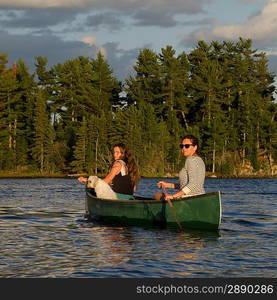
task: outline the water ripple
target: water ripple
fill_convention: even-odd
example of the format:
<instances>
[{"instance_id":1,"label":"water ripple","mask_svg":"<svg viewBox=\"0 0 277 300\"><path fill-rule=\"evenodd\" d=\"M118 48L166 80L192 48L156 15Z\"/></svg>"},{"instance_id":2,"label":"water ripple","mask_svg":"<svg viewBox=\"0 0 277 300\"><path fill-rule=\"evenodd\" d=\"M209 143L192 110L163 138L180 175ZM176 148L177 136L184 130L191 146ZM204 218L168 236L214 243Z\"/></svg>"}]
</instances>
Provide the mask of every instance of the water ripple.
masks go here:
<instances>
[{"instance_id":1,"label":"water ripple","mask_svg":"<svg viewBox=\"0 0 277 300\"><path fill-rule=\"evenodd\" d=\"M1 188L0 199L0 232L1 236L0 253L0 277L108 277L225 277L235 276L240 277L258 276L263 277L277 277L276 262L276 180L240 180L214 179L206 181L207 191L222 190L223 215L221 229L218 233L189 230L181 233L165 229L149 229L134 227L126 227L100 226L86 220L84 216L85 208L83 187L76 180L60 179L1 179L0 184ZM153 195L157 190L155 184L160 179L143 179L138 186L138 194Z\"/></svg>"}]
</instances>

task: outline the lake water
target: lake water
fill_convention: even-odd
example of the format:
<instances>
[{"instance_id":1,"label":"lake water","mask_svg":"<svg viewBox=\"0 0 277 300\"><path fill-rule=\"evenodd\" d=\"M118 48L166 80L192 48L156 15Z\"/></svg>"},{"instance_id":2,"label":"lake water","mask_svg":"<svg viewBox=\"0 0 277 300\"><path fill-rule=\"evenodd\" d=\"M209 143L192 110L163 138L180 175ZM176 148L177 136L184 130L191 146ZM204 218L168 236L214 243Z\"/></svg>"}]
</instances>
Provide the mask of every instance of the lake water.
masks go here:
<instances>
[{"instance_id":1,"label":"lake water","mask_svg":"<svg viewBox=\"0 0 277 300\"><path fill-rule=\"evenodd\" d=\"M75 179L0 179L0 277L57 277L61 278L76 277L106 278L131 277L212 277L277 277L276 247L277 243L277 179L206 179L205 186L207 192L220 190L222 194L223 219L219 233L188 230L182 233L166 229L146 229L135 227L116 227L100 226L85 220L85 195L84 186ZM155 185L160 179L142 179L138 187L137 195L151 196L158 191Z\"/></svg>"}]
</instances>

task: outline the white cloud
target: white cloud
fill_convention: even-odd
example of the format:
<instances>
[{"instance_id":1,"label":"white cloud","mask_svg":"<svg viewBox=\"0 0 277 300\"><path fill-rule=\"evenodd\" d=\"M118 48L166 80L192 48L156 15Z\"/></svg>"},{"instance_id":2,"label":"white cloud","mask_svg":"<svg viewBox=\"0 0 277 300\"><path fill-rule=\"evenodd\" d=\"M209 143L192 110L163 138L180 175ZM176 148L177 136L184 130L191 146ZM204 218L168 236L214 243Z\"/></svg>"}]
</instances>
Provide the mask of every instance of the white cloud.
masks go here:
<instances>
[{"instance_id":1,"label":"white cloud","mask_svg":"<svg viewBox=\"0 0 277 300\"><path fill-rule=\"evenodd\" d=\"M1 45L1 53L7 53L10 65L22 58L32 73L35 69L35 57L39 56L46 57L49 61L48 66L50 67L55 64L64 62L65 60L77 58L79 56L88 56L94 59L99 51L103 54L114 71L116 77L122 81L133 72L132 66L134 65L140 49L138 48L127 50L119 48L119 44L110 42L102 45L96 45L96 41L93 36L84 37L85 41L65 41L60 38L49 33L44 35L43 37L30 34L22 35L11 34L0 29L0 40L6 42ZM145 44L141 46L144 48Z\"/></svg>"},{"instance_id":2,"label":"white cloud","mask_svg":"<svg viewBox=\"0 0 277 300\"><path fill-rule=\"evenodd\" d=\"M97 53L100 52L106 59L108 55L107 50L104 46L98 46L96 43L96 37L92 36L87 36L83 38L79 41L83 42L88 45L94 48L91 55L89 56L96 57ZM95 52L95 48L97 49Z\"/></svg>"},{"instance_id":3,"label":"white cloud","mask_svg":"<svg viewBox=\"0 0 277 300\"><path fill-rule=\"evenodd\" d=\"M258 40L263 39L266 37L276 37L277 27L277 2L272 2L264 7L260 15L255 16L251 18L244 24L232 25L214 28L212 33L216 36L230 39L234 39L240 36L245 36L254 39Z\"/></svg>"},{"instance_id":4,"label":"white cloud","mask_svg":"<svg viewBox=\"0 0 277 300\"><path fill-rule=\"evenodd\" d=\"M106 48L102 47L101 46L98 50L106 59L107 57L107 52Z\"/></svg>"},{"instance_id":5,"label":"white cloud","mask_svg":"<svg viewBox=\"0 0 277 300\"><path fill-rule=\"evenodd\" d=\"M237 24L222 26L215 27L210 29L195 31L183 39L192 41L199 40L213 40L217 39L226 40L235 40L239 38L239 37L250 38L257 44L267 47L276 45L277 29L277 1L272 1L266 5L258 15L250 17L244 24Z\"/></svg>"},{"instance_id":6,"label":"white cloud","mask_svg":"<svg viewBox=\"0 0 277 300\"><path fill-rule=\"evenodd\" d=\"M65 8L87 8L91 7L101 9L116 9L120 10L129 9L143 8L147 7L151 9L162 9L168 11L173 11L176 13L195 13L201 11L203 4L212 2L215 0L197 0L199 1L191 0L169 0L171 1L165 0L0 0L0 8L13 8L17 9L24 8L50 8L54 7Z\"/></svg>"},{"instance_id":7,"label":"white cloud","mask_svg":"<svg viewBox=\"0 0 277 300\"><path fill-rule=\"evenodd\" d=\"M96 37L92 36L88 36L83 38L82 37L81 41L91 46L94 45L95 45L96 39Z\"/></svg>"},{"instance_id":8,"label":"white cloud","mask_svg":"<svg viewBox=\"0 0 277 300\"><path fill-rule=\"evenodd\" d=\"M27 25L39 24L39 21L33 22L36 15L44 16L49 15L49 24L45 18L44 26L57 24L57 21L53 19L52 15L62 14L63 16L60 23L64 22L68 14L67 22L80 15L92 14L87 18L87 22L91 24L92 27L97 28L103 20L106 27L112 31L122 28L125 24L125 16L129 19L133 19L133 25L144 26L174 27L180 23L174 18L179 15L193 15L205 12L205 5L216 0L163 0L20 0L0 0L0 11L9 12L19 11L23 13L23 17L9 18L4 24L2 19L2 25L9 27L18 26L17 22L23 22Z\"/></svg>"},{"instance_id":9,"label":"white cloud","mask_svg":"<svg viewBox=\"0 0 277 300\"><path fill-rule=\"evenodd\" d=\"M270 51L265 51L266 55L271 56L277 56L277 51L272 51L268 50Z\"/></svg>"},{"instance_id":10,"label":"white cloud","mask_svg":"<svg viewBox=\"0 0 277 300\"><path fill-rule=\"evenodd\" d=\"M274 2L277 0L240 0L240 2L249 4L250 3L251 4L252 3L267 2L267 3L270 2Z\"/></svg>"},{"instance_id":11,"label":"white cloud","mask_svg":"<svg viewBox=\"0 0 277 300\"><path fill-rule=\"evenodd\" d=\"M86 5L90 2L92 2L93 1L81 0L82 1L75 0L77 1L71 0L22 0L24 1L16 0L1 0L0 3L0 7L4 7L23 8L41 8L62 7L78 7Z\"/></svg>"},{"instance_id":12,"label":"white cloud","mask_svg":"<svg viewBox=\"0 0 277 300\"><path fill-rule=\"evenodd\" d=\"M40 56L47 57L49 61L49 65L51 65L62 62L65 60L75 58L79 56L89 56L94 57L97 52L97 46L88 44L80 41L65 41L58 37L50 33L49 34L45 33L43 36L39 35L29 34L11 34L5 31L0 30L0 40L5 42L1 46L1 53L8 53L9 61L12 62L17 61L20 57L24 60L27 65L33 68L35 56Z\"/></svg>"}]
</instances>

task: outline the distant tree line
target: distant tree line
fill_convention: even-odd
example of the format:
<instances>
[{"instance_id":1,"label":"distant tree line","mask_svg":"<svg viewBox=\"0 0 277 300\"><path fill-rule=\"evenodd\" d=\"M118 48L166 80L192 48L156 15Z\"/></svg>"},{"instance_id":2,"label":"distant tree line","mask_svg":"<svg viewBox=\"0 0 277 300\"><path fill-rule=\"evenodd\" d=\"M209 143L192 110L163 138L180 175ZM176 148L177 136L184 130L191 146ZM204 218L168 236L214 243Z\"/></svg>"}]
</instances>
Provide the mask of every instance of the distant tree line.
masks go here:
<instances>
[{"instance_id":1,"label":"distant tree line","mask_svg":"<svg viewBox=\"0 0 277 300\"><path fill-rule=\"evenodd\" d=\"M47 58L35 57L35 72L31 75L23 60L19 60L11 69L7 67L8 61L7 54L0 55L0 171L37 172L43 174L66 173L90 173L105 174L111 160L111 146L117 142L125 142L136 157L142 175L163 175L176 173L184 162L178 145L182 136L189 133L198 136L201 142L201 153L206 163L208 171L224 175L236 175L239 169L246 164L251 164L254 170L264 169L268 174L272 173L272 167L277 160L277 105L274 101L275 88L273 84L275 75L269 72L266 54L252 49L251 40L241 38L236 42L219 42L213 41L209 44L201 40L190 53L177 54L171 46L166 46L158 54L149 49L141 49L134 67L135 75L121 82L113 76L113 72L105 58L99 52L96 58L80 57L57 64L49 69Z\"/></svg>"}]
</instances>

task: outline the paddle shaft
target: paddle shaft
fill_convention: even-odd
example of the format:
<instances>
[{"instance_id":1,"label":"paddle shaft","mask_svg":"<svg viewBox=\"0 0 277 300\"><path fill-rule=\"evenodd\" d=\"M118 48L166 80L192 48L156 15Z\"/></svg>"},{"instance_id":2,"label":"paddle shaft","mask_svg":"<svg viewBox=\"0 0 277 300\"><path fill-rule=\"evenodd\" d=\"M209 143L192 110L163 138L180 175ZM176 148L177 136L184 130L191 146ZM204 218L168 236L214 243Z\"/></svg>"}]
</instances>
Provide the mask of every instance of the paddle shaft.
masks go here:
<instances>
[{"instance_id":1,"label":"paddle shaft","mask_svg":"<svg viewBox=\"0 0 277 300\"><path fill-rule=\"evenodd\" d=\"M169 211L172 211L173 215L173 217L178 225L179 228L182 232L183 230L183 229L179 221L178 220L175 208L172 203L170 199L166 200L168 203L170 207L171 208L173 209ZM164 188L162 188L164 195L166 195L166 189Z\"/></svg>"}]
</instances>

